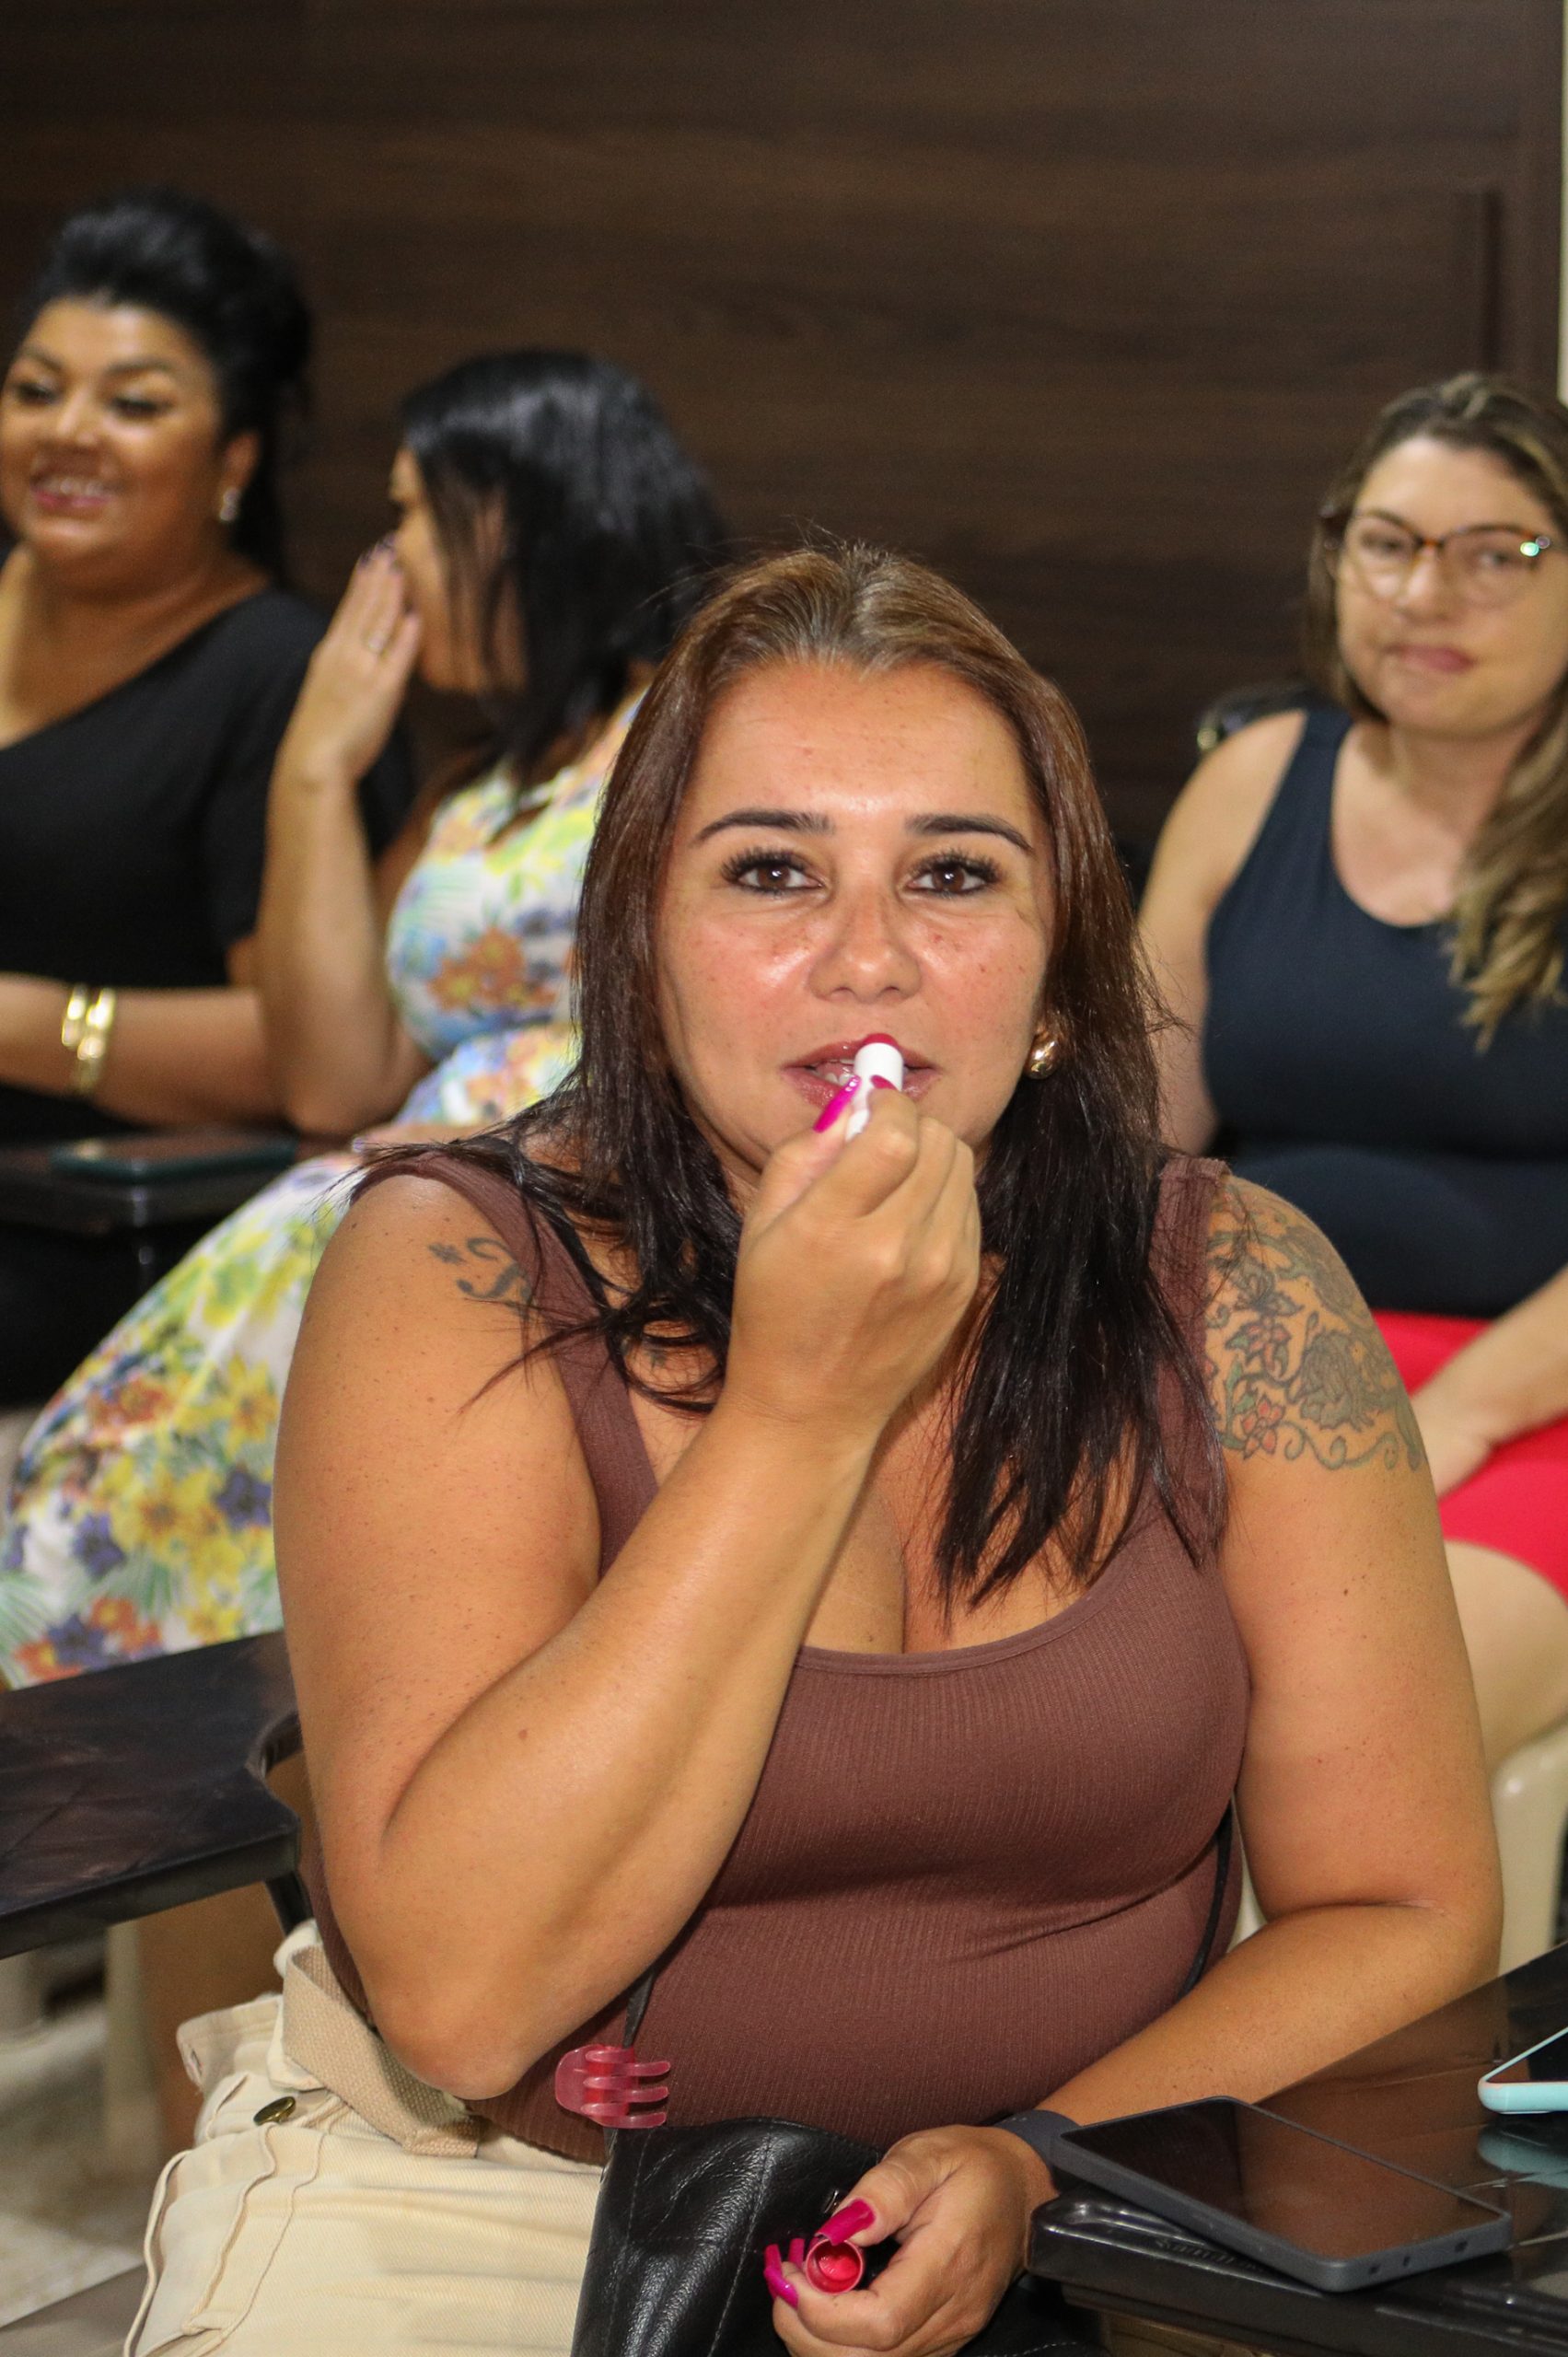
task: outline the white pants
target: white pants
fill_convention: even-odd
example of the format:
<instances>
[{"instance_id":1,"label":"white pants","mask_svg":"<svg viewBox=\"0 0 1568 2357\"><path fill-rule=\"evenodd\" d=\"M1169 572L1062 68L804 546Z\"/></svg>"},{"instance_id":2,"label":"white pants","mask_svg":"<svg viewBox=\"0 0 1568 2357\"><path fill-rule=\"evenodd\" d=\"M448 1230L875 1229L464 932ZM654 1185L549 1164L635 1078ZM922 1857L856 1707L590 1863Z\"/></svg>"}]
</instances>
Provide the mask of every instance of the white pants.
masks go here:
<instances>
[{"instance_id":1,"label":"white pants","mask_svg":"<svg viewBox=\"0 0 1568 2357\"><path fill-rule=\"evenodd\" d=\"M277 1952L285 1991L185 2024L180 2039L187 2068L204 2095L193 2147L168 2164L156 2192L145 2241L149 2284L123 2356L244 2357L455 2357L455 2351L505 2351L513 2357L568 2357L601 2169L557 2157L466 2120L460 2107L403 2073L335 1988L313 1925L304 1925ZM1256 2352L1125 2319L1108 2318L1103 2344L1119 2357L1256 2357Z\"/></svg>"},{"instance_id":2,"label":"white pants","mask_svg":"<svg viewBox=\"0 0 1568 2357\"><path fill-rule=\"evenodd\" d=\"M568 2357L600 2173L598 2166L558 2158L489 2129L464 2136L439 2125L444 2099L407 2080L356 2016L334 2024L324 2076L316 2037L287 2041L311 2049L314 2070L285 2050L285 2017L300 1996L321 2016L322 1956L312 1926L301 1927L278 1952L285 1992L189 2023L180 2034L187 2068L205 2094L192 2149L171 2160L158 2183L147 2231L148 2287L124 2357L231 2352L235 2357L448 2357L448 2352L505 2350L517 2357ZM375 2126L325 2078L351 2091L374 2084Z\"/></svg>"}]
</instances>

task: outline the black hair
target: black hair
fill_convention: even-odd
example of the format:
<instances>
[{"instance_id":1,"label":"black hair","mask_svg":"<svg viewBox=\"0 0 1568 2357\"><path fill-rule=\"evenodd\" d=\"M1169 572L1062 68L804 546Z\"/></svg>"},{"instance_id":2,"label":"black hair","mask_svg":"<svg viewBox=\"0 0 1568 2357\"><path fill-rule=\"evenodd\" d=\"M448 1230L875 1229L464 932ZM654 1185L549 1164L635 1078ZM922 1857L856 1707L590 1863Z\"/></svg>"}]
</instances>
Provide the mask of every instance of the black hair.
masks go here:
<instances>
[{"instance_id":1,"label":"black hair","mask_svg":"<svg viewBox=\"0 0 1568 2357\"><path fill-rule=\"evenodd\" d=\"M613 364L569 351L522 350L471 358L411 394L402 406L402 435L431 504L454 598L468 602L492 660L504 613L520 621L526 679L515 699L491 698L501 750L520 786L536 783L552 747L576 738L622 701L633 665L658 663L702 597L706 577L725 548L725 529L706 480L641 381ZM500 561L488 557L483 529L500 510Z\"/></svg>"},{"instance_id":2,"label":"black hair","mask_svg":"<svg viewBox=\"0 0 1568 2357\"><path fill-rule=\"evenodd\" d=\"M21 335L49 304L64 299L139 307L165 317L191 336L217 378L223 439L251 431L260 438L260 457L231 529L232 545L277 579L285 575L285 532L278 478L289 435L305 414L314 324L291 261L273 240L201 199L170 188L148 187L115 192L70 215L54 232L19 311Z\"/></svg>"}]
</instances>

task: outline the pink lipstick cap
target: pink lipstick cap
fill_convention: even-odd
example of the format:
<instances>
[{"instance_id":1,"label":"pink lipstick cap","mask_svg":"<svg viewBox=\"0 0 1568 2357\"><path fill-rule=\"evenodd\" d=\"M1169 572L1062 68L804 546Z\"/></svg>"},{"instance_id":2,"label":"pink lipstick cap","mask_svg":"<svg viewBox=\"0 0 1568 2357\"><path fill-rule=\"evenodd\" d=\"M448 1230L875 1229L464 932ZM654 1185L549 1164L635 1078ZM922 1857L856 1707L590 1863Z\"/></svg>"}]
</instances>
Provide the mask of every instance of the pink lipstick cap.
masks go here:
<instances>
[{"instance_id":1,"label":"pink lipstick cap","mask_svg":"<svg viewBox=\"0 0 1568 2357\"><path fill-rule=\"evenodd\" d=\"M856 2288L864 2277L865 2262L864 2252L854 2244L830 2242L819 2232L808 2245L802 2269L811 2283L822 2292L838 2294Z\"/></svg>"}]
</instances>

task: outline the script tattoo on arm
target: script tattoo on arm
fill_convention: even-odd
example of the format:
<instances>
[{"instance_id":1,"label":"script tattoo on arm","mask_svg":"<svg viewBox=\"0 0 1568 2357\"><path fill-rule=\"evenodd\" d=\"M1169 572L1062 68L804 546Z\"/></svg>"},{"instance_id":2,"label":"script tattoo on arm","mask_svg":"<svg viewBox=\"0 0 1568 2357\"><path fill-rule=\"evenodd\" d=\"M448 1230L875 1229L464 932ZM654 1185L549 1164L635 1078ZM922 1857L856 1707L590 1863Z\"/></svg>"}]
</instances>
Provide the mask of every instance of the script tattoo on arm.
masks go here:
<instances>
[{"instance_id":1,"label":"script tattoo on arm","mask_svg":"<svg viewBox=\"0 0 1568 2357\"><path fill-rule=\"evenodd\" d=\"M532 1302L534 1291L520 1268L497 1237L482 1234L467 1238L461 1247L443 1241L426 1247L438 1260L466 1272L457 1277L457 1291L471 1300L525 1309Z\"/></svg>"},{"instance_id":2,"label":"script tattoo on arm","mask_svg":"<svg viewBox=\"0 0 1568 2357\"><path fill-rule=\"evenodd\" d=\"M1261 1453L1291 1461L1307 1454L1328 1470L1374 1463L1391 1472L1404 1463L1413 1471L1425 1463L1419 1426L1387 1347L1342 1261L1315 1225L1263 1190L1231 1182L1223 1190L1211 1232L1211 1271L1217 1283L1206 1313L1208 1372L1221 1445L1247 1459Z\"/></svg>"}]
</instances>

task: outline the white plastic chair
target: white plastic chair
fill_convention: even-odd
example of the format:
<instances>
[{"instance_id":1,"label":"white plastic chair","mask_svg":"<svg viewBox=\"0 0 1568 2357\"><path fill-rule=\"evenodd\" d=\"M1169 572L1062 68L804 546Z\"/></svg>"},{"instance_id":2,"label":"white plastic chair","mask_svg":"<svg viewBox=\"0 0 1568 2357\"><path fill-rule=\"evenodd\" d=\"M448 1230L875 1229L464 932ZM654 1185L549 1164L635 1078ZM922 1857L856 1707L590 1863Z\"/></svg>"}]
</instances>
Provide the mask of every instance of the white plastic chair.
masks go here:
<instances>
[{"instance_id":1,"label":"white plastic chair","mask_svg":"<svg viewBox=\"0 0 1568 2357\"><path fill-rule=\"evenodd\" d=\"M1561 1901L1564 1844L1568 1838L1568 1724L1567 1720L1504 1759L1492 1780L1491 1797L1502 1866L1504 1919L1500 1969L1505 1972L1555 1945ZM1260 1928L1263 1921L1249 1876L1245 1875L1234 1945Z\"/></svg>"},{"instance_id":2,"label":"white plastic chair","mask_svg":"<svg viewBox=\"0 0 1568 2357\"><path fill-rule=\"evenodd\" d=\"M1509 1970L1556 1945L1564 1841L1568 1834L1568 1720L1504 1759L1493 1777L1492 1800L1502 1864L1504 1909L1501 1969Z\"/></svg>"}]
</instances>

